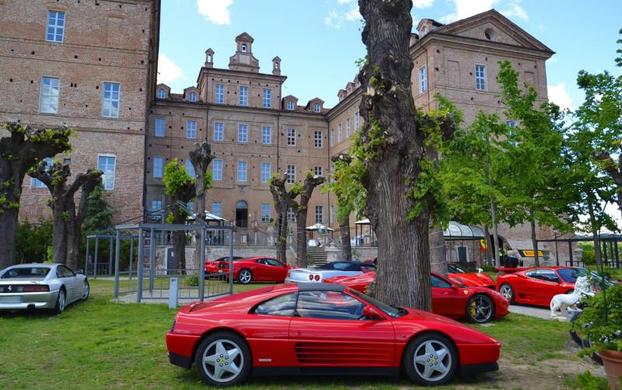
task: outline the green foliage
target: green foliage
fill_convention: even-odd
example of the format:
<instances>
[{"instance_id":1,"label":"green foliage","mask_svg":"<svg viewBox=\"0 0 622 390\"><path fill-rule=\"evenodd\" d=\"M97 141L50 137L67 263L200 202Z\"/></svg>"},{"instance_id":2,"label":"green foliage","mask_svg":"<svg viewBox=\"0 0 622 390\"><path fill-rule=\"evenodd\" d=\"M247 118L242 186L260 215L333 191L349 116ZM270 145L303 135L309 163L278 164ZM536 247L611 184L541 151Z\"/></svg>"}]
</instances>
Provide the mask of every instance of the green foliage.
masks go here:
<instances>
[{"instance_id":1,"label":"green foliage","mask_svg":"<svg viewBox=\"0 0 622 390\"><path fill-rule=\"evenodd\" d=\"M325 192L331 191L337 196L337 219L341 224L348 219L353 212L356 214L357 218L362 216L366 201L367 192L362 183L362 179L366 173L365 165L361 159L343 154L334 159L334 171L328 184L321 189ZM360 136L360 131L355 132L355 140L354 145L358 144L357 140Z\"/></svg>"},{"instance_id":2,"label":"green foliage","mask_svg":"<svg viewBox=\"0 0 622 390\"><path fill-rule=\"evenodd\" d=\"M48 248L52 248L52 224L49 220L34 224L26 222L20 222L17 226L15 243L16 245L16 263L43 262L47 260Z\"/></svg>"},{"instance_id":3,"label":"green foliage","mask_svg":"<svg viewBox=\"0 0 622 390\"><path fill-rule=\"evenodd\" d=\"M100 184L92 191L87 200L87 204L85 213L85 217L83 225L84 234L87 235L103 231L110 230L112 226L112 220L113 210L106 199L103 185Z\"/></svg>"},{"instance_id":4,"label":"green foliage","mask_svg":"<svg viewBox=\"0 0 622 390\"><path fill-rule=\"evenodd\" d=\"M190 185L195 185L195 179L190 176L187 172L184 165L182 164L175 158L165 165L163 180L166 195L173 196L181 190L185 189Z\"/></svg>"},{"instance_id":5,"label":"green foliage","mask_svg":"<svg viewBox=\"0 0 622 390\"><path fill-rule=\"evenodd\" d=\"M594 246L593 242L579 242L578 245L581 248L582 252L582 261L587 265L591 265L595 264L595 259Z\"/></svg>"},{"instance_id":6,"label":"green foliage","mask_svg":"<svg viewBox=\"0 0 622 390\"><path fill-rule=\"evenodd\" d=\"M593 376L590 371L585 371L574 378L568 379L566 383L572 388L584 390L608 390L609 388L607 380L605 378Z\"/></svg>"},{"instance_id":7,"label":"green foliage","mask_svg":"<svg viewBox=\"0 0 622 390\"><path fill-rule=\"evenodd\" d=\"M185 278L185 284L188 286L197 286L199 285L199 281L198 276L194 275L190 275Z\"/></svg>"},{"instance_id":8,"label":"green foliage","mask_svg":"<svg viewBox=\"0 0 622 390\"><path fill-rule=\"evenodd\" d=\"M622 285L615 284L611 287L605 288L599 293L594 296L586 299L587 306L583 311L581 315L572 325L574 329L590 338L592 348L585 349L580 352L583 355L589 354L595 351L608 350L622 351Z\"/></svg>"},{"instance_id":9,"label":"green foliage","mask_svg":"<svg viewBox=\"0 0 622 390\"><path fill-rule=\"evenodd\" d=\"M208 169L204 174L204 190L207 190L211 188L213 183L213 178L211 170Z\"/></svg>"}]
</instances>

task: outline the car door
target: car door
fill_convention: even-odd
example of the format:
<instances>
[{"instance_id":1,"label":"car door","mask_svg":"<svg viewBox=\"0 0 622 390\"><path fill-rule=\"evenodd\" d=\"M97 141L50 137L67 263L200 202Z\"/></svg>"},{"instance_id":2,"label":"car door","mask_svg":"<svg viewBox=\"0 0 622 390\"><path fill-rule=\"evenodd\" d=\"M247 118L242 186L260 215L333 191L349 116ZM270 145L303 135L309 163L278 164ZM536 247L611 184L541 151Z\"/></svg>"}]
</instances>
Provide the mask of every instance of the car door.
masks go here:
<instances>
[{"instance_id":1,"label":"car door","mask_svg":"<svg viewBox=\"0 0 622 390\"><path fill-rule=\"evenodd\" d=\"M371 320L363 318L364 303L341 291L304 290L299 292L296 310L298 317L291 318L289 336L293 344L296 359L301 367L329 368L346 367L391 367L394 363L395 334L392 322L388 320Z\"/></svg>"},{"instance_id":2,"label":"car door","mask_svg":"<svg viewBox=\"0 0 622 390\"><path fill-rule=\"evenodd\" d=\"M534 269L523 273L517 273L513 279L512 286L514 290L515 296L515 300L520 303L531 304L536 298L534 288L539 282L538 270Z\"/></svg>"},{"instance_id":3,"label":"car door","mask_svg":"<svg viewBox=\"0 0 622 390\"><path fill-rule=\"evenodd\" d=\"M288 269L286 265L282 263L275 259L269 258L265 258L265 263L268 270L268 274L269 280L282 283L286 277Z\"/></svg>"},{"instance_id":4,"label":"car door","mask_svg":"<svg viewBox=\"0 0 622 390\"><path fill-rule=\"evenodd\" d=\"M553 296L557 294L564 293L560 287L560 283L561 281L558 275L552 270L545 270L538 270L538 281L534 285L532 289L534 295L532 303L539 306L548 306Z\"/></svg>"},{"instance_id":5,"label":"car door","mask_svg":"<svg viewBox=\"0 0 622 390\"><path fill-rule=\"evenodd\" d=\"M77 293L76 290L76 281L75 274L70 269L63 265L59 265L57 268L57 276L61 282L65 286L66 294L66 299L68 303L73 302L76 298Z\"/></svg>"},{"instance_id":6,"label":"car door","mask_svg":"<svg viewBox=\"0 0 622 390\"><path fill-rule=\"evenodd\" d=\"M254 281L264 281L269 280L268 275L269 271L264 258L254 260L250 266L253 276Z\"/></svg>"},{"instance_id":7,"label":"car door","mask_svg":"<svg viewBox=\"0 0 622 390\"><path fill-rule=\"evenodd\" d=\"M432 311L437 314L449 317L463 317L465 312L466 296L463 292L463 289L455 287L447 281L435 275L431 275L432 291Z\"/></svg>"}]
</instances>

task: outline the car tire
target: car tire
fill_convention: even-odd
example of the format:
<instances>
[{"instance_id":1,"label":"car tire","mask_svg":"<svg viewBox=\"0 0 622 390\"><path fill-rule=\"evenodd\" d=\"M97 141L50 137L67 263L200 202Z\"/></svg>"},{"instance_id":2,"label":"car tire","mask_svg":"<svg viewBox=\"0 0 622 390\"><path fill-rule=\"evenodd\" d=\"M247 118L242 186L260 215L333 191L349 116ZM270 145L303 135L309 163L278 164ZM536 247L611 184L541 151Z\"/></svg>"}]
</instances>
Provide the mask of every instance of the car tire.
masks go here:
<instances>
[{"instance_id":1,"label":"car tire","mask_svg":"<svg viewBox=\"0 0 622 390\"><path fill-rule=\"evenodd\" d=\"M504 283L499 287L499 292L507 299L510 304L514 304L515 302L515 294L513 289L510 284L506 283Z\"/></svg>"},{"instance_id":2,"label":"car tire","mask_svg":"<svg viewBox=\"0 0 622 390\"><path fill-rule=\"evenodd\" d=\"M466 307L466 318L469 322L478 323L485 323L490 321L494 318L495 312L495 305L493 300L488 296L484 294L475 294L469 298Z\"/></svg>"},{"instance_id":3,"label":"car tire","mask_svg":"<svg viewBox=\"0 0 622 390\"><path fill-rule=\"evenodd\" d=\"M451 340L444 336L436 333L428 333L418 336L407 345L402 360L402 367L406 375L411 381L420 385L440 385L448 382L452 379L456 372L459 364L457 352Z\"/></svg>"},{"instance_id":4,"label":"car tire","mask_svg":"<svg viewBox=\"0 0 622 390\"><path fill-rule=\"evenodd\" d=\"M65 287L61 286L58 293L56 302L55 306L53 310L54 314L59 314L63 312L66 307L67 303L67 299Z\"/></svg>"},{"instance_id":5,"label":"car tire","mask_svg":"<svg viewBox=\"0 0 622 390\"><path fill-rule=\"evenodd\" d=\"M252 362L250 350L245 340L237 334L230 332L218 332L208 336L203 340L197 349L195 360L197 370L200 376L208 385L219 386L226 386L238 384L246 380L250 373Z\"/></svg>"},{"instance_id":6,"label":"car tire","mask_svg":"<svg viewBox=\"0 0 622 390\"><path fill-rule=\"evenodd\" d=\"M90 295L90 285L87 279L85 279L84 282L83 289L83 293L81 299L82 301L86 301L89 297Z\"/></svg>"},{"instance_id":7,"label":"car tire","mask_svg":"<svg viewBox=\"0 0 622 390\"><path fill-rule=\"evenodd\" d=\"M248 284L252 282L253 278L251 270L247 269L242 269L238 274L238 282L242 284Z\"/></svg>"}]
</instances>

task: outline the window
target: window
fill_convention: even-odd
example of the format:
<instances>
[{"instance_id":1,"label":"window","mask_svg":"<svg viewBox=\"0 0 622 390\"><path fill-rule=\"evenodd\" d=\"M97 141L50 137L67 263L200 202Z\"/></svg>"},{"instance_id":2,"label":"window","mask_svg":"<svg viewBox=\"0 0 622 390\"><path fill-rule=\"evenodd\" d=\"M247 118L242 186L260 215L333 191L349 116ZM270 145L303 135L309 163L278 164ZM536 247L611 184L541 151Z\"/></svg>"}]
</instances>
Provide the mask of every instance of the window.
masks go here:
<instances>
[{"instance_id":1,"label":"window","mask_svg":"<svg viewBox=\"0 0 622 390\"><path fill-rule=\"evenodd\" d=\"M271 174L271 163L269 162L263 162L262 164L261 162L260 175L260 182L262 183L266 183L270 180Z\"/></svg>"},{"instance_id":2,"label":"window","mask_svg":"<svg viewBox=\"0 0 622 390\"><path fill-rule=\"evenodd\" d=\"M287 213L287 220L291 223L295 223L296 221L296 215L295 211L291 208L288 208Z\"/></svg>"},{"instance_id":3,"label":"window","mask_svg":"<svg viewBox=\"0 0 622 390\"><path fill-rule=\"evenodd\" d=\"M212 179L215 181L222 181L223 175L223 160L217 159L216 159L212 161Z\"/></svg>"},{"instance_id":4,"label":"window","mask_svg":"<svg viewBox=\"0 0 622 390\"><path fill-rule=\"evenodd\" d=\"M220 142L224 141L224 123L220 122L214 122L214 132L213 136L214 140Z\"/></svg>"},{"instance_id":5,"label":"window","mask_svg":"<svg viewBox=\"0 0 622 390\"><path fill-rule=\"evenodd\" d=\"M247 53L247 46L246 44L242 44L241 47L241 51L245 53L246 51Z\"/></svg>"},{"instance_id":6,"label":"window","mask_svg":"<svg viewBox=\"0 0 622 390\"><path fill-rule=\"evenodd\" d=\"M191 92L190 92L188 96L188 100L191 102L197 102L197 93L193 91Z\"/></svg>"},{"instance_id":7,"label":"window","mask_svg":"<svg viewBox=\"0 0 622 390\"><path fill-rule=\"evenodd\" d=\"M190 159L186 159L185 162L185 168L187 173L192 177L196 177L196 174L194 166L191 161Z\"/></svg>"},{"instance_id":8,"label":"window","mask_svg":"<svg viewBox=\"0 0 622 390\"><path fill-rule=\"evenodd\" d=\"M211 208L212 214L216 215L214 216L222 217L222 206L221 202L213 202Z\"/></svg>"},{"instance_id":9,"label":"window","mask_svg":"<svg viewBox=\"0 0 622 390\"><path fill-rule=\"evenodd\" d=\"M271 218L271 208L269 203L262 203L261 206L261 221L265 223L269 223Z\"/></svg>"},{"instance_id":10,"label":"window","mask_svg":"<svg viewBox=\"0 0 622 390\"><path fill-rule=\"evenodd\" d=\"M249 102L248 101L248 87L246 86L240 86L239 89L239 105L244 106L248 106Z\"/></svg>"},{"instance_id":11,"label":"window","mask_svg":"<svg viewBox=\"0 0 622 390\"><path fill-rule=\"evenodd\" d=\"M330 135L330 146L333 146L334 144L334 129L330 129L329 131Z\"/></svg>"},{"instance_id":12,"label":"window","mask_svg":"<svg viewBox=\"0 0 622 390\"><path fill-rule=\"evenodd\" d=\"M197 122L194 120L187 120L186 123L186 138L189 139L196 139L197 133Z\"/></svg>"},{"instance_id":13,"label":"window","mask_svg":"<svg viewBox=\"0 0 622 390\"><path fill-rule=\"evenodd\" d=\"M291 293L272 298L261 303L255 308L254 313L262 315L291 316L294 316L296 307L297 295L296 293Z\"/></svg>"},{"instance_id":14,"label":"window","mask_svg":"<svg viewBox=\"0 0 622 390\"><path fill-rule=\"evenodd\" d=\"M315 103L314 106L314 112L318 113L321 112L321 105L319 103Z\"/></svg>"},{"instance_id":15,"label":"window","mask_svg":"<svg viewBox=\"0 0 622 390\"><path fill-rule=\"evenodd\" d=\"M293 110L295 109L294 102L290 100L290 101L287 102L287 110Z\"/></svg>"},{"instance_id":16,"label":"window","mask_svg":"<svg viewBox=\"0 0 622 390\"><path fill-rule=\"evenodd\" d=\"M286 182L291 184L295 183L296 179L296 169L295 165L287 165L287 180Z\"/></svg>"},{"instance_id":17,"label":"window","mask_svg":"<svg viewBox=\"0 0 622 390\"><path fill-rule=\"evenodd\" d=\"M481 65L477 64L476 66L475 64L475 85L477 90L486 90L486 69L485 65Z\"/></svg>"},{"instance_id":18,"label":"window","mask_svg":"<svg viewBox=\"0 0 622 390\"><path fill-rule=\"evenodd\" d=\"M427 91L427 67L422 67L420 68L419 69L419 93L423 93L423 92Z\"/></svg>"},{"instance_id":19,"label":"window","mask_svg":"<svg viewBox=\"0 0 622 390\"><path fill-rule=\"evenodd\" d=\"M350 125L350 118L347 118L346 121L346 138L349 138L351 134Z\"/></svg>"},{"instance_id":20,"label":"window","mask_svg":"<svg viewBox=\"0 0 622 390\"><path fill-rule=\"evenodd\" d=\"M333 319L348 320L360 320L364 314L364 304L358 300L350 296L340 292L332 291L299 291L296 312L300 317L307 318Z\"/></svg>"},{"instance_id":21,"label":"window","mask_svg":"<svg viewBox=\"0 0 622 390\"><path fill-rule=\"evenodd\" d=\"M151 211L158 211L162 209L162 201L160 200L152 200L151 203Z\"/></svg>"},{"instance_id":22,"label":"window","mask_svg":"<svg viewBox=\"0 0 622 390\"><path fill-rule=\"evenodd\" d=\"M248 143L248 125L246 124L239 124L238 131L238 143Z\"/></svg>"},{"instance_id":23,"label":"window","mask_svg":"<svg viewBox=\"0 0 622 390\"><path fill-rule=\"evenodd\" d=\"M294 128L288 128L287 131L287 145L290 146L295 146L296 144L296 132Z\"/></svg>"},{"instance_id":24,"label":"window","mask_svg":"<svg viewBox=\"0 0 622 390\"><path fill-rule=\"evenodd\" d=\"M153 177L156 178L162 178L163 176L163 163L164 161L162 157L154 157L153 160Z\"/></svg>"},{"instance_id":25,"label":"window","mask_svg":"<svg viewBox=\"0 0 622 390\"><path fill-rule=\"evenodd\" d=\"M46 185L38 179L32 178L31 181L31 187L36 188L46 188ZM53 159L51 158L46 158L43 160L45 163L46 171L53 166Z\"/></svg>"},{"instance_id":26,"label":"window","mask_svg":"<svg viewBox=\"0 0 622 390\"><path fill-rule=\"evenodd\" d=\"M214 91L215 97L215 103L218 104L223 104L225 103L224 94L224 85L222 84L216 84L215 87L215 93Z\"/></svg>"},{"instance_id":27,"label":"window","mask_svg":"<svg viewBox=\"0 0 622 390\"><path fill-rule=\"evenodd\" d=\"M266 108L270 108L271 106L271 90L269 89L263 89L263 107Z\"/></svg>"},{"instance_id":28,"label":"window","mask_svg":"<svg viewBox=\"0 0 622 390\"><path fill-rule=\"evenodd\" d=\"M314 175L317 176L323 177L323 167L321 166L315 166L314 169Z\"/></svg>"},{"instance_id":29,"label":"window","mask_svg":"<svg viewBox=\"0 0 622 390\"><path fill-rule=\"evenodd\" d=\"M432 287L439 288L450 288L452 287L451 284L444 280L440 278L433 275L431 275L431 283Z\"/></svg>"},{"instance_id":30,"label":"window","mask_svg":"<svg viewBox=\"0 0 622 390\"><path fill-rule=\"evenodd\" d=\"M61 11L49 11L48 14L46 40L50 42L55 42L62 43L64 39L65 13Z\"/></svg>"},{"instance_id":31,"label":"window","mask_svg":"<svg viewBox=\"0 0 622 390\"><path fill-rule=\"evenodd\" d=\"M314 134L314 147L317 148L322 148L322 132L320 131L315 131Z\"/></svg>"},{"instance_id":32,"label":"window","mask_svg":"<svg viewBox=\"0 0 622 390\"><path fill-rule=\"evenodd\" d=\"M339 124L338 126L337 139L337 143L340 143L342 140L342 124Z\"/></svg>"},{"instance_id":33,"label":"window","mask_svg":"<svg viewBox=\"0 0 622 390\"><path fill-rule=\"evenodd\" d=\"M237 175L237 181L240 182L247 182L248 164L246 161L240 161L238 162Z\"/></svg>"},{"instance_id":34,"label":"window","mask_svg":"<svg viewBox=\"0 0 622 390\"><path fill-rule=\"evenodd\" d=\"M104 82L103 85L102 108L102 116L106 118L118 118L119 114L120 98L120 84L113 82Z\"/></svg>"},{"instance_id":35,"label":"window","mask_svg":"<svg viewBox=\"0 0 622 390\"><path fill-rule=\"evenodd\" d=\"M51 77L43 77L41 81L40 92L40 107L39 109L40 113L47 113L54 114L58 113L59 102L60 88L60 79Z\"/></svg>"},{"instance_id":36,"label":"window","mask_svg":"<svg viewBox=\"0 0 622 390\"><path fill-rule=\"evenodd\" d=\"M102 178L102 182L105 190L109 191L114 190L115 180L116 156L112 155L98 155L98 170L103 172Z\"/></svg>"},{"instance_id":37,"label":"window","mask_svg":"<svg viewBox=\"0 0 622 390\"><path fill-rule=\"evenodd\" d=\"M165 99L167 95L166 90L163 88L159 88L158 91L157 97L160 99Z\"/></svg>"},{"instance_id":38,"label":"window","mask_svg":"<svg viewBox=\"0 0 622 390\"><path fill-rule=\"evenodd\" d=\"M263 127L262 128L262 144L266 145L270 145L271 143L271 136L272 130L270 126L265 126Z\"/></svg>"},{"instance_id":39,"label":"window","mask_svg":"<svg viewBox=\"0 0 622 390\"><path fill-rule=\"evenodd\" d=\"M319 205L315 206L315 220L317 224L319 224L323 223L323 206Z\"/></svg>"},{"instance_id":40,"label":"window","mask_svg":"<svg viewBox=\"0 0 622 390\"><path fill-rule=\"evenodd\" d=\"M155 128L154 131L155 137L164 137L166 132L166 122L165 118L160 117L155 119L155 123L154 124Z\"/></svg>"},{"instance_id":41,"label":"window","mask_svg":"<svg viewBox=\"0 0 622 390\"><path fill-rule=\"evenodd\" d=\"M359 128L360 120L360 116L358 110L354 115L354 131L357 131Z\"/></svg>"}]
</instances>

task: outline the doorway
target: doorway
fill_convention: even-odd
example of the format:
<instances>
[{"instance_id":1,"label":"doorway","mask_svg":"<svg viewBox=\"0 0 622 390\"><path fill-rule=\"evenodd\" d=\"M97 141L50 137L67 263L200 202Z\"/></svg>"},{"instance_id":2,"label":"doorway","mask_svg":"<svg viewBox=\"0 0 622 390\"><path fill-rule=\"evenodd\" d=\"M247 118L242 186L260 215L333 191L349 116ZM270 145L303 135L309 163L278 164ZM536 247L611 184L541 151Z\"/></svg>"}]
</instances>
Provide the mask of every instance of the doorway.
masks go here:
<instances>
[{"instance_id":1,"label":"doorway","mask_svg":"<svg viewBox=\"0 0 622 390\"><path fill-rule=\"evenodd\" d=\"M236 203L236 226L245 228L248 227L248 205L246 201L241 200Z\"/></svg>"}]
</instances>

